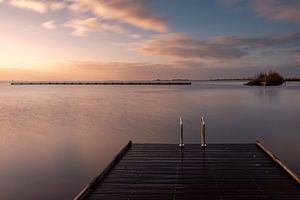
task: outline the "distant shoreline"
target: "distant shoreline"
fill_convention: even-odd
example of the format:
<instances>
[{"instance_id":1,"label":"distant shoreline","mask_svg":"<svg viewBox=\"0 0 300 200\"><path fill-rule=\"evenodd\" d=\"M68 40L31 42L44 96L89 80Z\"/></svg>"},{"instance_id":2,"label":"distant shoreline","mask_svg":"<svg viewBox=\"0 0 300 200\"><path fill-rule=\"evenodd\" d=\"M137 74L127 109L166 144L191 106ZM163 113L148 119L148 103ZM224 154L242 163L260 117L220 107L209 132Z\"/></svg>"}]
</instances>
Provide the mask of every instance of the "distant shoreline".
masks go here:
<instances>
[{"instance_id":1,"label":"distant shoreline","mask_svg":"<svg viewBox=\"0 0 300 200\"><path fill-rule=\"evenodd\" d=\"M67 83L65 84L80 83L84 84L103 83L121 83L119 84L126 83L137 83L135 84L142 83L153 83L157 84L162 83L186 83L193 82L212 81L247 81L254 80L251 78L228 78L230 79L224 78L219 78L215 79L167 79L147 80L117 80L97 81L16 81L4 80L0 80L0 83L11 83L12 85L16 85L22 83L26 84L31 83L40 83L47 84L45 83L56 84L54 83L62 84ZM300 78L286 78L285 81L288 82L300 82Z\"/></svg>"},{"instance_id":2,"label":"distant shoreline","mask_svg":"<svg viewBox=\"0 0 300 200\"><path fill-rule=\"evenodd\" d=\"M190 85L193 83L190 81L13 81L12 80L11 85Z\"/></svg>"},{"instance_id":3,"label":"distant shoreline","mask_svg":"<svg viewBox=\"0 0 300 200\"><path fill-rule=\"evenodd\" d=\"M250 78L248 79L214 79L198 80L189 80L192 81L249 81L254 79L250 79ZM300 82L300 77L299 79L297 78L293 79L295 78L292 79L288 78L284 80L287 82Z\"/></svg>"}]
</instances>

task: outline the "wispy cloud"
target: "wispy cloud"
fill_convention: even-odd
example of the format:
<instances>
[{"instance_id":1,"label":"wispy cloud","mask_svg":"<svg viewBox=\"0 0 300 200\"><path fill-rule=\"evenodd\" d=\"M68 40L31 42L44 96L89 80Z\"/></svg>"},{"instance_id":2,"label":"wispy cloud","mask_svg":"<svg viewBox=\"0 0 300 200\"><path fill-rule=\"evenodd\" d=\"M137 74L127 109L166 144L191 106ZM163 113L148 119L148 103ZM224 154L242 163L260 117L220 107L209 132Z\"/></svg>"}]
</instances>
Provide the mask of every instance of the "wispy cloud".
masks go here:
<instances>
[{"instance_id":1,"label":"wispy cloud","mask_svg":"<svg viewBox=\"0 0 300 200\"><path fill-rule=\"evenodd\" d=\"M286 1L278 0L254 0L253 5L253 9L258 15L269 18L270 19L276 21L283 21L300 22L300 1L298 0L290 0Z\"/></svg>"},{"instance_id":2,"label":"wispy cloud","mask_svg":"<svg viewBox=\"0 0 300 200\"><path fill-rule=\"evenodd\" d=\"M300 33L298 32L291 32L293 33L288 33L274 34L257 37L240 37L226 36L222 36L214 38L214 42L219 44L228 45L239 47L248 48L246 49L253 48L264 48L280 46L281 47L287 46L294 47L298 47L299 49L300 41Z\"/></svg>"},{"instance_id":3,"label":"wispy cloud","mask_svg":"<svg viewBox=\"0 0 300 200\"><path fill-rule=\"evenodd\" d=\"M40 13L45 13L47 10L47 6L42 1L26 0L13 0L9 1L9 4L16 7L23 9L31 10Z\"/></svg>"},{"instance_id":4,"label":"wispy cloud","mask_svg":"<svg viewBox=\"0 0 300 200\"><path fill-rule=\"evenodd\" d=\"M147 0L87 0L76 0L70 5L70 9L74 11L91 12L98 17L103 18L110 20L117 20L124 23L140 28L160 32L164 32L168 30L168 27L163 17L158 16L151 13L150 10L149 1Z\"/></svg>"},{"instance_id":5,"label":"wispy cloud","mask_svg":"<svg viewBox=\"0 0 300 200\"><path fill-rule=\"evenodd\" d=\"M138 44L136 49L137 51L149 54L169 56L187 58L207 58L230 59L239 58L244 56L248 54L253 50L260 50L277 47L282 48L286 48L292 50L296 50L300 49L300 33L296 32L295 33L291 33L267 35L259 37L244 37L222 36L216 37L209 40L203 40L193 37L182 34L166 34L158 35L153 38L144 41Z\"/></svg>"},{"instance_id":6,"label":"wispy cloud","mask_svg":"<svg viewBox=\"0 0 300 200\"><path fill-rule=\"evenodd\" d=\"M51 10L59 10L63 9L67 7L67 3L63 1L50 1L46 4L48 4L48 8Z\"/></svg>"},{"instance_id":7,"label":"wispy cloud","mask_svg":"<svg viewBox=\"0 0 300 200\"><path fill-rule=\"evenodd\" d=\"M116 24L112 24L104 21L99 19L95 17L89 17L91 18L82 19L78 19L72 20L64 24L63 26L73 29L72 34L78 36L85 36L90 32L99 30L103 30L108 31L119 34L123 34L128 35L132 37L139 37L139 35L137 34L132 33L121 26Z\"/></svg>"},{"instance_id":8,"label":"wispy cloud","mask_svg":"<svg viewBox=\"0 0 300 200\"><path fill-rule=\"evenodd\" d=\"M66 4L62 1L55 1L47 0L49 1L37 0L11 0L7 2L12 6L23 9L29 10L43 14L50 10L58 10L62 9L66 7Z\"/></svg>"},{"instance_id":9,"label":"wispy cloud","mask_svg":"<svg viewBox=\"0 0 300 200\"><path fill-rule=\"evenodd\" d=\"M134 62L120 61L111 62L82 60L80 61L73 61L60 63L56 63L51 69L51 71L39 68L22 70L18 69L0 68L0 79L9 80L15 79L24 80L104 80L111 80L130 79L139 80L144 79L153 80L158 78L162 79L185 78L195 79L220 78L235 78L252 75L260 71L276 70L282 72L286 76L294 77L299 71L300 63L293 63L293 62L271 66L262 65L259 63L255 63L245 60L237 60L233 62L214 62L207 64L195 61L182 60L166 63Z\"/></svg>"},{"instance_id":10,"label":"wispy cloud","mask_svg":"<svg viewBox=\"0 0 300 200\"><path fill-rule=\"evenodd\" d=\"M68 74L79 73L89 74L85 77L92 79L138 79L155 79L159 78L163 79L182 78L194 78L194 79L223 77L239 77L251 75L263 70L267 71L272 69L286 72L287 75L291 75L298 70L299 64L292 62L270 66L261 65L261 63L256 63L249 59L238 59L230 62L214 61L208 63L199 61L189 60L177 60L163 63L143 62L131 62L125 61L105 62L97 61L93 62L89 61L73 61L64 65L69 67L67 68Z\"/></svg>"},{"instance_id":11,"label":"wispy cloud","mask_svg":"<svg viewBox=\"0 0 300 200\"><path fill-rule=\"evenodd\" d=\"M245 0L223 0L224 2L233 4L246 3L251 10L259 16L264 17L270 20L275 21L281 21L294 22L299 23L300 21L300 1L298 0Z\"/></svg>"},{"instance_id":12,"label":"wispy cloud","mask_svg":"<svg viewBox=\"0 0 300 200\"><path fill-rule=\"evenodd\" d=\"M52 29L56 28L56 24L54 20L49 20L44 22L40 25L44 28L47 29Z\"/></svg>"},{"instance_id":13,"label":"wispy cloud","mask_svg":"<svg viewBox=\"0 0 300 200\"><path fill-rule=\"evenodd\" d=\"M70 11L75 13L78 16L62 24L65 26L73 29L73 34L79 36L83 36L90 32L101 29L115 33L129 35L132 37L139 37L139 35L127 30L133 28L133 27L154 32L164 32L168 31L168 26L164 18L152 12L150 6L150 1L146 0L60 0L62 1L54 0L5 0L9 5L18 8L33 11L42 14L52 11L66 9L66 11ZM77 19L83 16L90 16L85 19Z\"/></svg>"},{"instance_id":14,"label":"wispy cloud","mask_svg":"<svg viewBox=\"0 0 300 200\"><path fill-rule=\"evenodd\" d=\"M165 35L160 35L145 41L138 44L136 50L144 53L156 55L169 56L181 58L209 58L228 59L243 57L246 53L239 49L234 46L227 45L221 44L223 43L218 43L202 40L182 34L163 34Z\"/></svg>"},{"instance_id":15,"label":"wispy cloud","mask_svg":"<svg viewBox=\"0 0 300 200\"><path fill-rule=\"evenodd\" d=\"M300 52L296 52L294 55L295 61L299 63L300 63Z\"/></svg>"}]
</instances>

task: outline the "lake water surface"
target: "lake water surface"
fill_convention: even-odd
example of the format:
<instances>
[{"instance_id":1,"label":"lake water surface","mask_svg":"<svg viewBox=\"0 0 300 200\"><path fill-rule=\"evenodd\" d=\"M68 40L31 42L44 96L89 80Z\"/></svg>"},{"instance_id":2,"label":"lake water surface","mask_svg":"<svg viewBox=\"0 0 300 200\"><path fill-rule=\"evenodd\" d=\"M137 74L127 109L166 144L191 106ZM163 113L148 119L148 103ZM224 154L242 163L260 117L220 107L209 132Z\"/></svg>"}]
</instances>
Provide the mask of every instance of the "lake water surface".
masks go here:
<instances>
[{"instance_id":1,"label":"lake water surface","mask_svg":"<svg viewBox=\"0 0 300 200\"><path fill-rule=\"evenodd\" d=\"M179 116L183 117L185 143L199 143L199 120L202 115L206 120L208 143L252 143L259 140L297 173L300 174L300 144L300 83L291 83L278 87L251 87L243 86L243 82L193 82L193 86L12 86L7 83L0 83L0 199L71 199L110 162L113 157L130 139L138 143L178 143L179 135Z\"/></svg>"}]
</instances>

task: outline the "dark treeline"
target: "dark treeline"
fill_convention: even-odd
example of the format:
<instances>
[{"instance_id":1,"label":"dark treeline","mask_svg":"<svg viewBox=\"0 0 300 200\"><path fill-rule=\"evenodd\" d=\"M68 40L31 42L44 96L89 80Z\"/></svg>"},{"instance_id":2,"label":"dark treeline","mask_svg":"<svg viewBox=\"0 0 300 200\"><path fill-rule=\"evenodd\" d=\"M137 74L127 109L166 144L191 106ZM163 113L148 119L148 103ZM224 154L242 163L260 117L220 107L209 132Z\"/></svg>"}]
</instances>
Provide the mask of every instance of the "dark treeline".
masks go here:
<instances>
[{"instance_id":1,"label":"dark treeline","mask_svg":"<svg viewBox=\"0 0 300 200\"><path fill-rule=\"evenodd\" d=\"M245 85L252 86L272 86L279 85L283 84L286 80L277 72L273 71L269 71L268 73L261 73L256 75L254 79L245 84Z\"/></svg>"},{"instance_id":2,"label":"dark treeline","mask_svg":"<svg viewBox=\"0 0 300 200\"><path fill-rule=\"evenodd\" d=\"M300 78L299 78L293 77L295 78L285 78L285 81L300 81Z\"/></svg>"}]
</instances>

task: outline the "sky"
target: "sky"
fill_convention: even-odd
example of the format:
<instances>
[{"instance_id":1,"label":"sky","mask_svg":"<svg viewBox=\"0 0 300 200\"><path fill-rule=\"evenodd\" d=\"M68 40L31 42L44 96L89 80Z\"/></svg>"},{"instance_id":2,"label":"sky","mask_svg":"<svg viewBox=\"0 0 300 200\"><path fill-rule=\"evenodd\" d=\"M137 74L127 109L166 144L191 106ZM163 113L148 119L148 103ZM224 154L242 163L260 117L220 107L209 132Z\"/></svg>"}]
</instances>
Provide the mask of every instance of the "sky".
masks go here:
<instances>
[{"instance_id":1,"label":"sky","mask_svg":"<svg viewBox=\"0 0 300 200\"><path fill-rule=\"evenodd\" d=\"M184 78L193 79L232 78L248 77L258 73L274 70L287 77L300 77L300 0L142 0L0 0L0 80L131 80Z\"/></svg>"}]
</instances>

